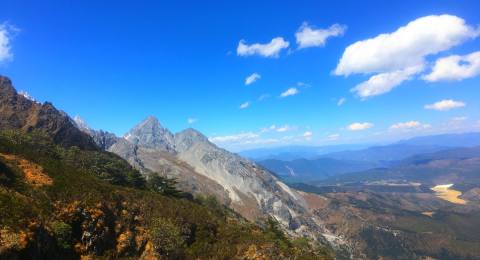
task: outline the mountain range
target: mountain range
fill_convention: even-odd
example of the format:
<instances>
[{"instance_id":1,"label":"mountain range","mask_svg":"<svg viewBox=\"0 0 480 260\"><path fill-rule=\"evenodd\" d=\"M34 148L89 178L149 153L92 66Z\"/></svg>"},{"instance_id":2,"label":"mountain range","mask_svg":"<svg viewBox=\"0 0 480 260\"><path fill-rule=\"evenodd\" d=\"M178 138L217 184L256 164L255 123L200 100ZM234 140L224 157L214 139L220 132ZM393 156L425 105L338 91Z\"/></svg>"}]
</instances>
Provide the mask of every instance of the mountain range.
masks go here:
<instances>
[{"instance_id":1,"label":"mountain range","mask_svg":"<svg viewBox=\"0 0 480 260\"><path fill-rule=\"evenodd\" d=\"M242 259L305 256L329 259L322 233L323 229L310 212L301 194L290 188L268 172L249 161L217 147L198 131L190 128L174 135L161 125L156 118L149 117L121 138L107 132L91 130L80 118L72 119L49 103L39 103L16 92L10 80L0 75L0 258L14 259L23 258L44 259L52 257L59 259L76 259L82 257L129 258L136 259L235 258ZM303 235L318 245L314 252L310 244L294 245L289 239ZM167 177L176 177L186 190L179 191ZM237 213L217 203L216 198L233 208ZM199 196L191 197L183 194L187 190ZM291 234L287 238L285 231Z\"/></svg>"},{"instance_id":2,"label":"mountain range","mask_svg":"<svg viewBox=\"0 0 480 260\"><path fill-rule=\"evenodd\" d=\"M476 145L478 134L434 136L402 141L391 145L371 147L332 147L312 157L289 160L272 159L255 162L218 147L199 131L191 128L173 134L151 115L120 137L106 131L91 129L79 116L73 119L47 102L42 104L16 92L8 78L0 77L0 258L44 258L48 255L63 258L93 257L151 259L161 258L240 259L330 259L333 248L337 259L410 259L419 257L423 259L474 259L480 255L477 224L480 214L480 180L478 176L480 152ZM445 198L430 189L436 185L454 188L458 198ZM283 180L293 181L297 178L306 183L287 186Z\"/></svg>"},{"instance_id":3,"label":"mountain range","mask_svg":"<svg viewBox=\"0 0 480 260\"><path fill-rule=\"evenodd\" d=\"M104 146L105 150L119 155L145 175L156 173L169 178L176 178L181 189L196 194L206 194L214 196L220 201L246 218L253 221L269 216L273 216L287 229L300 234L312 234L321 231L321 227L311 217L306 203L301 194L290 188L269 172L252 162L218 147L209 141L207 137L194 129L190 128L174 134L162 126L157 118L150 116L131 129L124 137L115 137L110 133L90 129L80 118L76 118L77 126L97 141L99 146Z\"/></svg>"}]
</instances>

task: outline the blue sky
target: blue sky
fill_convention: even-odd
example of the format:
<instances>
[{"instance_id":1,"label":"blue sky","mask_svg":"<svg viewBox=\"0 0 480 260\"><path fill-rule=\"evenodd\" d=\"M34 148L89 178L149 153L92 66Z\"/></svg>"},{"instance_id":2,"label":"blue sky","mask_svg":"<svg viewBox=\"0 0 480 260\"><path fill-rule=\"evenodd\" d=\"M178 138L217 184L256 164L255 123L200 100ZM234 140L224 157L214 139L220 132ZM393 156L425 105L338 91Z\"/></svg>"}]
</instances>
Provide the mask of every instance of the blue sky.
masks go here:
<instances>
[{"instance_id":1,"label":"blue sky","mask_svg":"<svg viewBox=\"0 0 480 260\"><path fill-rule=\"evenodd\" d=\"M145 117L153 115L174 132L190 127L200 130L221 146L233 150L294 144L311 145L363 142L385 142L416 135L449 132L475 131L480 129L480 58L476 52L480 51L480 3L476 1L334 1L298 1L289 5L271 1L207 1L145 1L51 1L47 3L7 0L2 3L0 20L0 74L10 76L18 90L24 90L39 101L49 101L72 116L79 115L93 128L106 130L122 135ZM251 84L246 84L246 78L256 73L252 78Z\"/></svg>"}]
</instances>

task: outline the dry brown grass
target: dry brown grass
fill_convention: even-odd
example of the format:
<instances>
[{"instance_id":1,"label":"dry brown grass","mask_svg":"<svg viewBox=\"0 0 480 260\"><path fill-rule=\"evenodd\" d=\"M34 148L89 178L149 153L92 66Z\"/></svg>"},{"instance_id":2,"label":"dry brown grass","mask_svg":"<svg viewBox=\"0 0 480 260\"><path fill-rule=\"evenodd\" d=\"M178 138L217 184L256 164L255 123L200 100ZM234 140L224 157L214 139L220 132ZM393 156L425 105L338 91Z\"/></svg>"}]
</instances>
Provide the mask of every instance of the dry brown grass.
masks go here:
<instances>
[{"instance_id":1,"label":"dry brown grass","mask_svg":"<svg viewBox=\"0 0 480 260\"><path fill-rule=\"evenodd\" d=\"M42 167L36 164L21 157L15 155L7 154L0 153L0 156L9 161L16 164L18 168L22 170L24 174L25 181L29 184L36 187L40 187L46 185L52 185L53 181L48 175L44 173L44 171Z\"/></svg>"}]
</instances>

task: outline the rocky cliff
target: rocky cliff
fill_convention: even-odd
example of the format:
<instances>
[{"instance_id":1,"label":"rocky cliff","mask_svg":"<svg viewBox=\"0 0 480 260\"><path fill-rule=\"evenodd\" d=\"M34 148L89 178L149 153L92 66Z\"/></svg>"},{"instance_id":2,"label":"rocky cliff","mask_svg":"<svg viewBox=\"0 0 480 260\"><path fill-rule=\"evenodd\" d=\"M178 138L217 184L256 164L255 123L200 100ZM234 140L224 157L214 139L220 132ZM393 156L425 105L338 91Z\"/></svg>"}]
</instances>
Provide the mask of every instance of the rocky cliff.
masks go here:
<instances>
[{"instance_id":1,"label":"rocky cliff","mask_svg":"<svg viewBox=\"0 0 480 260\"><path fill-rule=\"evenodd\" d=\"M14 88L11 81L6 77L0 76L0 129L4 130L11 129L20 129L25 132L40 131L47 133L56 143L66 147L71 146L77 146L82 149L97 150L98 148L90 136L79 130L68 116L63 112L56 109L51 103L47 102L42 104L32 100L18 93Z\"/></svg>"}]
</instances>

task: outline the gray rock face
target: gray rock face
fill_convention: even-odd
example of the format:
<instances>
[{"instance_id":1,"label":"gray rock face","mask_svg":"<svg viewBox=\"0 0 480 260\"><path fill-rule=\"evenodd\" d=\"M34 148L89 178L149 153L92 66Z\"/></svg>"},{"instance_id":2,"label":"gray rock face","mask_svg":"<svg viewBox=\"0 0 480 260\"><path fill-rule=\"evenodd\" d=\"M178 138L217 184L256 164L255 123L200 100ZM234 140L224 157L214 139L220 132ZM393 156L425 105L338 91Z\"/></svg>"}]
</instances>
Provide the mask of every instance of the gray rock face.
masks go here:
<instances>
[{"instance_id":1,"label":"gray rock face","mask_svg":"<svg viewBox=\"0 0 480 260\"><path fill-rule=\"evenodd\" d=\"M91 136L96 144L103 150L108 150L109 148L120 140L115 134L105 131L101 130L95 130L91 129L88 125L83 119L78 116L77 116L75 117L74 117L73 121L77 127L79 129L83 132L86 133Z\"/></svg>"},{"instance_id":2,"label":"gray rock face","mask_svg":"<svg viewBox=\"0 0 480 260\"><path fill-rule=\"evenodd\" d=\"M209 141L207 137L195 130L190 128L175 134L162 127L157 118L149 117L126 134L124 138L120 138L106 150L118 154L143 173L156 172L162 175L177 178L181 188L193 193L207 194L215 196L220 201L233 209L248 219L253 220L267 216L271 216L278 220L286 229L298 234L320 234L322 229L318 221L309 211L302 195L298 192L290 188L270 173L252 162L218 147Z\"/></svg>"},{"instance_id":3,"label":"gray rock face","mask_svg":"<svg viewBox=\"0 0 480 260\"><path fill-rule=\"evenodd\" d=\"M124 138L130 142L136 145L148 148L170 152L175 152L174 145L174 137L172 133L167 129L162 127L159 121L154 117L150 116L127 133Z\"/></svg>"}]
</instances>

